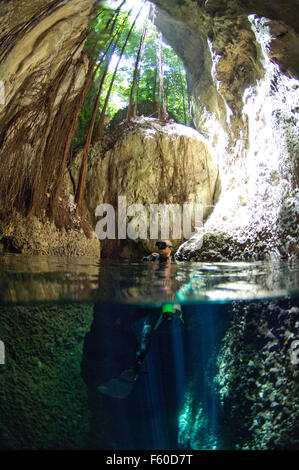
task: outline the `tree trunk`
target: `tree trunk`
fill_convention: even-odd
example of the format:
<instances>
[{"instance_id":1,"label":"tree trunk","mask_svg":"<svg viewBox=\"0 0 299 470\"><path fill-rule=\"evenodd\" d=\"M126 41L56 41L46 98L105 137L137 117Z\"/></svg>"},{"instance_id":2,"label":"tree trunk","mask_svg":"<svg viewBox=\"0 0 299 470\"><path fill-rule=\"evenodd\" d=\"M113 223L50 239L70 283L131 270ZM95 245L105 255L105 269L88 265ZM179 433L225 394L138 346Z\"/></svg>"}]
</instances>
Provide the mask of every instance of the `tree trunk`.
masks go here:
<instances>
[{"instance_id":1,"label":"tree trunk","mask_svg":"<svg viewBox=\"0 0 299 470\"><path fill-rule=\"evenodd\" d=\"M94 106L91 120L85 144L83 154L77 190L76 192L75 201L77 204L77 211L80 215L82 213L83 205L83 197L84 193L86 176L88 156L97 113L101 94L103 85L108 69L110 61L115 50L121 35L121 30L120 33L109 56L108 62L104 72L102 76L98 92ZM121 51L121 53L112 78L109 89L107 93L105 101L100 117L98 131L100 136L103 127L105 114L112 87L117 71L118 67L127 43L131 33L134 27L138 17L141 11L141 8L133 23L131 27Z\"/></svg>"},{"instance_id":2,"label":"tree trunk","mask_svg":"<svg viewBox=\"0 0 299 470\"><path fill-rule=\"evenodd\" d=\"M168 116L167 113L165 101L164 83L163 64L162 41L162 33L158 33L157 57L157 64L158 86L158 100L157 105L158 115L158 119L162 120L163 119L167 119Z\"/></svg>"},{"instance_id":3,"label":"tree trunk","mask_svg":"<svg viewBox=\"0 0 299 470\"><path fill-rule=\"evenodd\" d=\"M163 118L164 120L168 120L167 103L167 102L168 84L166 80L165 85L165 90L163 87Z\"/></svg>"},{"instance_id":4,"label":"tree trunk","mask_svg":"<svg viewBox=\"0 0 299 470\"><path fill-rule=\"evenodd\" d=\"M75 199L76 204L77 202L77 209L78 213L82 213L83 196L85 184L86 173L88 157L91 141L95 123L101 95L102 89L106 76L109 67L110 61L115 50L117 42L111 52L101 79L96 99L94 105L90 124L84 148L78 184Z\"/></svg>"},{"instance_id":5,"label":"tree trunk","mask_svg":"<svg viewBox=\"0 0 299 470\"><path fill-rule=\"evenodd\" d=\"M133 96L137 78L139 67L140 62L141 62L144 50L144 45L147 29L147 19L146 21L143 28L143 29L140 41L140 43L136 60L131 89L128 108L126 119L126 123L128 124L130 122L132 109L133 100ZM134 115L137 111L137 97L136 99L135 106L135 110Z\"/></svg>"},{"instance_id":6,"label":"tree trunk","mask_svg":"<svg viewBox=\"0 0 299 470\"><path fill-rule=\"evenodd\" d=\"M156 99L156 95L157 81L157 67L156 67L154 75L153 84L153 106L155 110Z\"/></svg>"},{"instance_id":7,"label":"tree trunk","mask_svg":"<svg viewBox=\"0 0 299 470\"><path fill-rule=\"evenodd\" d=\"M80 172L78 185L75 200L77 204L77 210L80 215L82 213L83 205L83 198L85 186L86 175L88 156L93 131L96 119L102 88L104 81L105 77L107 73L109 61L101 80L100 86L94 106L91 120L83 152L82 162ZM128 42L129 38L143 7L141 7L130 29L123 46L116 66L112 77L109 89L107 93L105 101L100 117L98 131L98 135L101 135L103 129L104 123L105 114L113 84L115 79L119 64L121 60L126 46ZM117 41L110 56L110 60L116 47Z\"/></svg>"},{"instance_id":8,"label":"tree trunk","mask_svg":"<svg viewBox=\"0 0 299 470\"><path fill-rule=\"evenodd\" d=\"M185 90L186 89L184 89L182 73L181 65L179 65L180 82L181 90L182 90L183 104L184 122L185 126L187 123L186 104Z\"/></svg>"},{"instance_id":9,"label":"tree trunk","mask_svg":"<svg viewBox=\"0 0 299 470\"><path fill-rule=\"evenodd\" d=\"M71 144L75 131L80 112L87 94L98 70L102 64L104 59L107 55L110 48L119 29L118 30L115 35L113 35L111 40L108 46L102 55L99 61L95 67L97 58L93 59L90 63L84 86L75 106L74 110L72 114L72 122L67 135L60 173L58 177L54 188L51 196L50 205L50 213L53 218L56 203L60 192L61 186L69 152ZM119 10L110 29L110 33L113 33L115 24L119 13ZM104 73L104 77L101 81L100 87L99 94L101 93L101 89L107 72L107 66ZM108 29L109 21L104 29L106 30ZM115 47L108 60L110 63L111 56L115 49Z\"/></svg>"},{"instance_id":10,"label":"tree trunk","mask_svg":"<svg viewBox=\"0 0 299 470\"><path fill-rule=\"evenodd\" d=\"M117 63L111 80L110 86L107 93L104 105L102 109L102 110L99 121L97 134L99 137L102 135L104 124L105 115L108 103L112 89L113 85L118 69L121 60L126 46L132 31L140 14L143 7L144 6L142 6L139 11L135 18L135 19L130 29L126 38L123 46Z\"/></svg>"}]
</instances>

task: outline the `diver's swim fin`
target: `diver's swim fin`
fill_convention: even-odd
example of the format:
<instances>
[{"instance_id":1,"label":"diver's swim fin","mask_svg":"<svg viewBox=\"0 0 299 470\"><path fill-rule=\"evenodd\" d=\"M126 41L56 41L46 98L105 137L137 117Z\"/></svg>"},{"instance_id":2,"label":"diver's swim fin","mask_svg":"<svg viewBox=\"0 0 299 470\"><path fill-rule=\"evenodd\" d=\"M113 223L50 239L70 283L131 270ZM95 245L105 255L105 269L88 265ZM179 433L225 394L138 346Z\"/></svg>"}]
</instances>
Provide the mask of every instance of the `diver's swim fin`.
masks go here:
<instances>
[{"instance_id":1,"label":"diver's swim fin","mask_svg":"<svg viewBox=\"0 0 299 470\"><path fill-rule=\"evenodd\" d=\"M136 374L133 369L127 369L121 373L121 374L118 378L114 378L110 380L104 384L99 386L97 389L100 392L108 396L121 399L126 398L130 394L133 389L136 379Z\"/></svg>"}]
</instances>

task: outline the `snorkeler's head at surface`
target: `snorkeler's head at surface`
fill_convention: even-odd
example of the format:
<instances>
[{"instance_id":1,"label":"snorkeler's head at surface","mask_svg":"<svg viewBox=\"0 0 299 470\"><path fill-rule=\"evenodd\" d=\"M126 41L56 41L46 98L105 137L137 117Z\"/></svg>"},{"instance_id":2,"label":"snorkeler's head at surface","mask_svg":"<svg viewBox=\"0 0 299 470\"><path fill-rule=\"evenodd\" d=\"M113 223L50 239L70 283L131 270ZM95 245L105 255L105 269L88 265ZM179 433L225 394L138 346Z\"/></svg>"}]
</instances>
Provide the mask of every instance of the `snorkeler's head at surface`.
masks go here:
<instances>
[{"instance_id":1,"label":"snorkeler's head at surface","mask_svg":"<svg viewBox=\"0 0 299 470\"><path fill-rule=\"evenodd\" d=\"M170 257L172 253L173 249L172 243L167 239L161 239L163 240L159 240L156 242L156 246L158 250L158 252L160 257L166 259Z\"/></svg>"}]
</instances>

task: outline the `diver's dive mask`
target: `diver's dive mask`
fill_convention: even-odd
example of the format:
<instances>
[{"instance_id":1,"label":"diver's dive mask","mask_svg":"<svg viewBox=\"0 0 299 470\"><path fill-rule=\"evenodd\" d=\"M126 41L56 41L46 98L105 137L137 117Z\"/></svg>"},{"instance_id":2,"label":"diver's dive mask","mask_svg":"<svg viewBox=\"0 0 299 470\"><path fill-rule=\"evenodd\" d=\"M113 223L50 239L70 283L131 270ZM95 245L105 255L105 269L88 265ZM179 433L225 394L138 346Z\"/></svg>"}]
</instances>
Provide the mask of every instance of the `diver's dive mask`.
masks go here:
<instances>
[{"instance_id":1,"label":"diver's dive mask","mask_svg":"<svg viewBox=\"0 0 299 470\"><path fill-rule=\"evenodd\" d=\"M162 307L162 312L163 318L169 321L170 321L174 318L179 318L182 323L184 323L182 311L179 305L169 304L164 304Z\"/></svg>"},{"instance_id":2,"label":"diver's dive mask","mask_svg":"<svg viewBox=\"0 0 299 470\"><path fill-rule=\"evenodd\" d=\"M165 241L157 241L156 244L157 248L162 250L168 247L170 247L171 249L172 245L168 245Z\"/></svg>"}]
</instances>

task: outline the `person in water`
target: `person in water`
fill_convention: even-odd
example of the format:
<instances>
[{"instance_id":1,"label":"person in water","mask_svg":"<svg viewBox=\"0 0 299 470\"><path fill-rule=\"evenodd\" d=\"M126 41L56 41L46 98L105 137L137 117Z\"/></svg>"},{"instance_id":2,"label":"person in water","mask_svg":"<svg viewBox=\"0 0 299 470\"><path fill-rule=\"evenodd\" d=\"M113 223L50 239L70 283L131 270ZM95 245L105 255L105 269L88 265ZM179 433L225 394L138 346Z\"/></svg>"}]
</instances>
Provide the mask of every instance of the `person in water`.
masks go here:
<instances>
[{"instance_id":1,"label":"person in water","mask_svg":"<svg viewBox=\"0 0 299 470\"><path fill-rule=\"evenodd\" d=\"M150 314L144 322L141 334L141 338L139 347L136 353L134 364L130 368L125 370L117 377L113 378L98 386L97 391L110 397L122 399L127 397L131 392L142 371L141 370L146 356L150 348L153 335L160 325L165 321L169 322L174 320L176 317L182 323L184 323L182 312L180 305L164 304L159 312Z\"/></svg>"},{"instance_id":2,"label":"person in water","mask_svg":"<svg viewBox=\"0 0 299 470\"><path fill-rule=\"evenodd\" d=\"M139 377L146 356L150 348L152 337L154 333L164 321L168 322L178 318L180 322L184 323L180 304L170 304L164 303L161 309L156 309L147 316L144 322L141 334L141 338L134 363L131 368L124 370L119 377L112 379L98 387L98 391L106 395L116 398L126 398L132 390L135 383ZM159 253L153 253L143 258L142 261L152 261L161 263L161 268L165 275L165 264L174 260L172 253L174 248L169 240L159 240L156 244Z\"/></svg>"},{"instance_id":3,"label":"person in water","mask_svg":"<svg viewBox=\"0 0 299 470\"><path fill-rule=\"evenodd\" d=\"M157 252L158 253L154 252L147 256L142 259L144 261L165 261L169 260L174 261L173 251L173 247L171 242L167 239L163 239L156 242Z\"/></svg>"}]
</instances>

